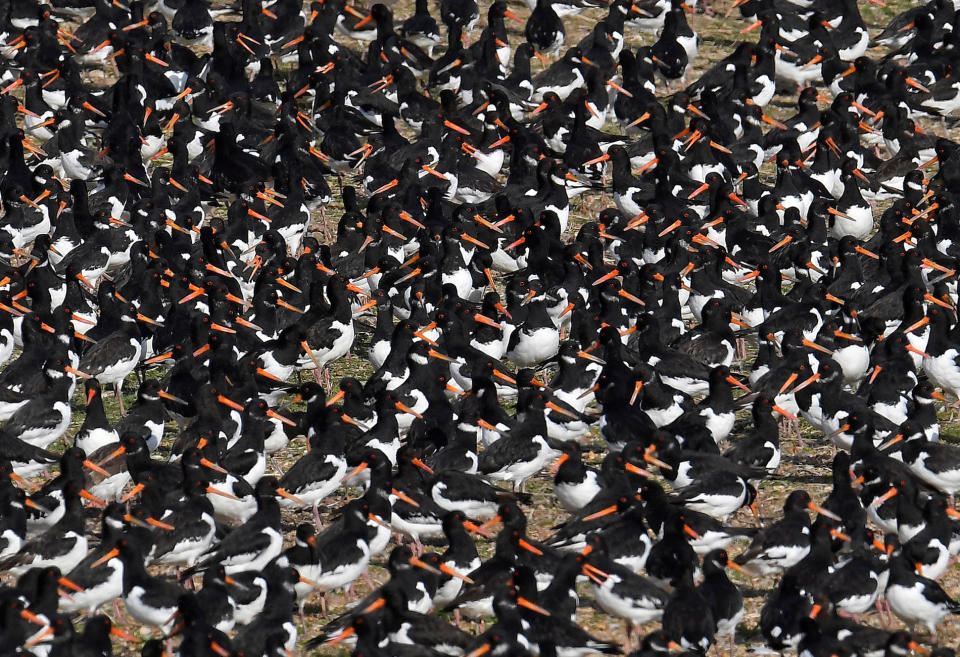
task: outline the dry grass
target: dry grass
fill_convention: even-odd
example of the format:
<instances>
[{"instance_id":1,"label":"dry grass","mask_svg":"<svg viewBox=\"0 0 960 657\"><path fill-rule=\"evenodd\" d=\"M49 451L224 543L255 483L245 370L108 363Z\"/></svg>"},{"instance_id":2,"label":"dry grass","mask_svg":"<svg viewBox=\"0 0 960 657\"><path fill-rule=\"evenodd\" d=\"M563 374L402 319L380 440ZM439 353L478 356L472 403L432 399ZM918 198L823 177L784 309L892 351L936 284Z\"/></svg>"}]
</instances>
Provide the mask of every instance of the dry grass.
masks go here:
<instances>
[{"instance_id":1,"label":"dry grass","mask_svg":"<svg viewBox=\"0 0 960 657\"><path fill-rule=\"evenodd\" d=\"M783 499L795 487L806 487L816 499L823 499L829 491L829 467L834 448L822 437L805 425L800 437L785 437L782 442L784 457L779 478L762 482L758 501L761 517L766 523L779 516ZM714 17L696 15L693 25L700 35L700 55L695 64L693 77L730 52L744 37L739 32L745 25L736 12L729 18L722 17L728 2L715 2L713 7L719 14ZM760 647L762 642L755 627L765 595L776 583L772 578L745 578L733 572L734 579L745 589L747 614L738 633L737 654L744 654ZM552 482L545 472L528 482L528 489L533 495L536 511L531 517L530 535L541 540L550 535L550 527L564 520L565 514L552 497ZM622 641L625 627L622 622L605 615L593 606L588 587L584 587L578 619L584 627L599 637ZM363 356L369 336L361 332L352 357L341 360L332 367L333 381L343 376L353 376L363 380L372 370ZM865 4L860 8L873 34L880 30L890 18L907 6L906 0L899 0L882 7ZM571 214L571 235L585 221L590 220L608 202L599 195L582 197ZM568 44L574 43L586 34L600 14L588 13L567 20ZM321 617L317 599L307 605L307 625L300 642L314 635L327 619ZM768 111L773 116L787 115L793 111L795 96L792 91L777 96ZM960 635L960 623L951 617L941 627L940 642L953 646ZM73 405L78 411L66 436L54 449L68 445L82 421L83 400L79 391ZM305 452L305 442L301 440L292 443L280 456L280 462L285 469ZM342 210L338 198L326 210L326 225L315 228L330 235ZM287 512L283 518L288 541L297 522L310 520L308 512ZM960 595L960 585L956 569L950 569L940 581L947 591ZM329 593L326 599L333 615L343 610L347 600L339 593ZM413 10L413 0L402 0L391 6L398 17L407 17ZM328 520L330 513L347 499L342 493L327 501L324 522ZM111 394L105 396L108 415L112 420L118 419L118 408ZM957 424L944 419L943 434L948 440L957 434ZM135 382L129 380L124 401L128 407L134 402ZM374 581L384 582L387 573L378 564L371 568ZM122 655L139 654L139 646L116 645ZM327 648L311 653L319 655L347 654L342 648ZM525 17L528 11L524 3L511 1L511 9ZM524 38L514 25L509 25L512 43L518 43ZM492 551L492 545L481 540L481 553L487 557ZM640 46L643 37L628 34L629 45ZM98 71L90 80L98 82L104 78ZM749 522L747 517L738 517L733 522ZM359 594L365 593L364 585L358 584ZM601 443L596 434L592 440ZM939 124L927 127L939 129ZM330 181L335 190L336 181Z\"/></svg>"}]
</instances>

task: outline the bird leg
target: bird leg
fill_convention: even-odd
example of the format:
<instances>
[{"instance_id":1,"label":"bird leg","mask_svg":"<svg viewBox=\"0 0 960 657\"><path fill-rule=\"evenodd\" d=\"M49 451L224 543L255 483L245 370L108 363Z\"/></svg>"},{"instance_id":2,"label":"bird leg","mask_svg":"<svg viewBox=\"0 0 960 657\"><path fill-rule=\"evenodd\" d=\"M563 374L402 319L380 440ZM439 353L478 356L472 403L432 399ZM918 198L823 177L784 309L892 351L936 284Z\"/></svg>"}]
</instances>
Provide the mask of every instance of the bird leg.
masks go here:
<instances>
[{"instance_id":1,"label":"bird leg","mask_svg":"<svg viewBox=\"0 0 960 657\"><path fill-rule=\"evenodd\" d=\"M889 629L890 625L889 620L884 612L884 607L883 603L879 597L875 602L875 606L879 616L880 616L882 626L885 630Z\"/></svg>"},{"instance_id":2,"label":"bird leg","mask_svg":"<svg viewBox=\"0 0 960 657\"><path fill-rule=\"evenodd\" d=\"M127 622L120 608L119 602L119 598L113 598L113 605L118 624L123 624Z\"/></svg>"},{"instance_id":3,"label":"bird leg","mask_svg":"<svg viewBox=\"0 0 960 657\"><path fill-rule=\"evenodd\" d=\"M737 359L741 362L746 361L747 357L747 349L746 342L745 338L737 337L735 342L736 354Z\"/></svg>"},{"instance_id":4,"label":"bird leg","mask_svg":"<svg viewBox=\"0 0 960 657\"><path fill-rule=\"evenodd\" d=\"M371 591L376 590L377 586L370 573L369 568L366 568L363 573L362 576L365 582Z\"/></svg>"},{"instance_id":5,"label":"bird leg","mask_svg":"<svg viewBox=\"0 0 960 657\"><path fill-rule=\"evenodd\" d=\"M122 390L123 380L114 384L115 392L116 396L119 406L121 416L126 416L126 412L124 406L122 395Z\"/></svg>"},{"instance_id":6,"label":"bird leg","mask_svg":"<svg viewBox=\"0 0 960 657\"><path fill-rule=\"evenodd\" d=\"M790 420L784 418L780 418L779 423L778 429L783 438L787 438L790 434ZM793 455L797 454L799 450L799 444L796 444L794 447Z\"/></svg>"},{"instance_id":7,"label":"bird leg","mask_svg":"<svg viewBox=\"0 0 960 657\"><path fill-rule=\"evenodd\" d=\"M315 524L315 528L319 531L322 525L320 518L318 506L320 500L318 500L313 506L312 510Z\"/></svg>"}]
</instances>

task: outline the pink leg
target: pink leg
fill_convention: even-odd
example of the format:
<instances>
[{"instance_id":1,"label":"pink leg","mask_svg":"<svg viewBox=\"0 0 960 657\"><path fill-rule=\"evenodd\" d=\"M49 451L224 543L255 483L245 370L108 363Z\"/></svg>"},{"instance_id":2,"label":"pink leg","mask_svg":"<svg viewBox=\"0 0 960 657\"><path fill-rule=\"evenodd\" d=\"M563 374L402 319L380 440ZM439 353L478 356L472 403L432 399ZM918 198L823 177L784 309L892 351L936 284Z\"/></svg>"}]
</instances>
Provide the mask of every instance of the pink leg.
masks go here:
<instances>
[{"instance_id":1,"label":"pink leg","mask_svg":"<svg viewBox=\"0 0 960 657\"><path fill-rule=\"evenodd\" d=\"M121 389L122 389L122 381L114 384L116 397L118 402L121 416L125 416L126 412L124 406Z\"/></svg>"},{"instance_id":2,"label":"pink leg","mask_svg":"<svg viewBox=\"0 0 960 657\"><path fill-rule=\"evenodd\" d=\"M368 586L371 592L376 590L377 586L375 582L370 574L369 569L366 569L362 576L365 582Z\"/></svg>"},{"instance_id":3,"label":"pink leg","mask_svg":"<svg viewBox=\"0 0 960 657\"><path fill-rule=\"evenodd\" d=\"M880 616L881 622L885 630L890 628L889 620L888 619L884 612L884 606L882 601L878 598L875 603L875 606L879 616Z\"/></svg>"},{"instance_id":4,"label":"pink leg","mask_svg":"<svg viewBox=\"0 0 960 657\"><path fill-rule=\"evenodd\" d=\"M126 620L121 610L119 602L120 602L119 598L113 598L113 605L118 624L125 624Z\"/></svg>"}]
</instances>

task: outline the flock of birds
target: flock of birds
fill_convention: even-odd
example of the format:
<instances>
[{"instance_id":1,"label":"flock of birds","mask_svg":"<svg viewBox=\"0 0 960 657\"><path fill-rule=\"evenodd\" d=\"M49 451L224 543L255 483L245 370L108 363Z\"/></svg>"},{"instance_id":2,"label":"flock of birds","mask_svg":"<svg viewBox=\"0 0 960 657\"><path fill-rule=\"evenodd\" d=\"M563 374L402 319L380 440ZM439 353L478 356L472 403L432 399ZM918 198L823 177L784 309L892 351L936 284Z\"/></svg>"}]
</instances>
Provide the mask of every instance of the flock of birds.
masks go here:
<instances>
[{"instance_id":1,"label":"flock of birds","mask_svg":"<svg viewBox=\"0 0 960 657\"><path fill-rule=\"evenodd\" d=\"M699 48L694 5L674 0L535 0L523 19L502 1L421 1L402 22L384 3L361 9L342 0L248 0L221 9L204 0L0 1L0 423L0 656L282 656L340 643L362 657L421 655L575 656L626 653L646 657L735 651L745 629L772 650L810 657L953 655L936 630L960 605L939 583L960 551L960 448L939 440L938 405L960 395L960 328L956 313L960 241L960 146L943 134L960 104L960 14L952 0L919 3L870 35L856 0L736 0L743 39L692 75ZM834 447L830 494L816 501L788 471L807 457L780 453L780 432ZM351 356L358 330L368 334L369 377L330 381L330 365ZM756 491L764 481L791 487L781 511L761 522ZM625 642L601 640L577 623L594 607ZM764 591L759 621L744 624L744 582ZM565 29L584 10L597 20L575 46ZM544 535L543 507L559 505L569 516ZM121 405L118 423L106 417L103 388L112 386ZM352 603L328 616L325 593L342 589ZM778 89L797 103L773 118L766 112ZM86 407L80 429L69 433L76 387ZM549 475L553 494L525 493L529 478ZM385 563L389 578L379 586L368 576L370 562ZM335 235L327 231L325 206L342 204ZM119 393L137 374L139 389L128 410Z\"/></svg>"}]
</instances>

